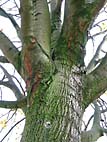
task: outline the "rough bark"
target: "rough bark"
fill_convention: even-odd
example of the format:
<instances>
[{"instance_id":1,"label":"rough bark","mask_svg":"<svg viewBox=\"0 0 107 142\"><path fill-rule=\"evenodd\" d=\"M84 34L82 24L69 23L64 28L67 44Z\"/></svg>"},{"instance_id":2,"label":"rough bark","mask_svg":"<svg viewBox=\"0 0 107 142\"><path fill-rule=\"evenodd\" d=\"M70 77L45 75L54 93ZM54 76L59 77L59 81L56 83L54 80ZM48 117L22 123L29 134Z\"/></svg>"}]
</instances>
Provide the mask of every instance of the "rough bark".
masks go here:
<instances>
[{"instance_id":1,"label":"rough bark","mask_svg":"<svg viewBox=\"0 0 107 142\"><path fill-rule=\"evenodd\" d=\"M58 71L53 77L52 75L52 80L49 84L48 89L45 90L44 85L39 85L41 86L35 94L34 102L32 106L28 107L26 111L26 122L24 131L23 136L21 142L50 142L80 142L81 126L82 109L81 106L82 97L81 95L82 91L81 82L81 76L77 67L73 67L72 70L69 66L62 64L63 65L58 64L59 68L58 67Z\"/></svg>"},{"instance_id":2,"label":"rough bark","mask_svg":"<svg viewBox=\"0 0 107 142\"><path fill-rule=\"evenodd\" d=\"M88 95L89 97L89 91L88 87L83 84L87 81L85 74L83 77L83 70L81 70L84 65L83 60L84 56L84 52L82 48L86 43L87 29L89 25L93 18L104 4L105 0L100 3L100 1L94 1L91 5L87 3L76 1L70 0L65 2L65 10L64 23L61 32L60 25L60 20L58 16L60 15L60 5L57 14L55 10L52 11L51 23L55 23L51 27L53 31L51 31L51 45L54 51L52 55L50 54L49 49L49 30L47 30L48 26L50 29L50 25L46 26L46 25L49 20L47 17L49 11L44 11L45 14L44 17L48 20L46 21L42 18L45 28L43 26L43 33L47 31L46 37L43 37L43 34L34 34L29 41L25 39L23 57L25 57L23 63L25 72L25 80L28 81L27 78L26 77L30 77L30 83L28 82L28 95L30 95L27 102L28 104L25 112L26 116L26 122L24 131L21 142L35 142L33 141L42 142L81 142L81 122L83 113L83 109L88 105L88 100L86 103L84 108L85 97L83 97L84 90L87 89ZM42 15L41 8L46 8L44 1L41 5L41 1L37 1L33 4L39 5L40 9L37 9L36 14L36 19L34 31L36 32L37 28L40 28L42 24L39 21ZM27 35L29 38L29 33L33 33L28 20L28 30ZM39 38L39 41L42 46L42 53L40 48L38 51L38 47L37 42ZM43 42L43 39L47 41L46 43L48 46L45 46L45 42ZM90 84L94 83L93 78L90 82ZM43 58L37 58L37 54ZM54 58L50 58L54 53ZM35 50L29 50L29 47ZM34 63L34 59L38 60ZM39 68L38 64L42 64ZM33 80L33 84L32 83L32 77L34 77ZM29 90L29 86L31 87L34 86ZM93 98L91 101L94 101L94 96ZM86 80L83 80L85 76ZM38 26L38 21L40 24ZM55 21L57 18L57 22ZM30 56L32 53L32 57ZM98 95L96 91L96 95ZM26 32L27 30L23 31ZM26 38L25 36L22 37ZM21 27L24 28L24 26ZM55 28L52 27L55 26Z\"/></svg>"},{"instance_id":3,"label":"rough bark","mask_svg":"<svg viewBox=\"0 0 107 142\"><path fill-rule=\"evenodd\" d=\"M60 22L61 6L62 0L54 1L51 5L52 9L51 17L49 14L48 6L46 0L20 0L21 28L22 51L20 53L7 38L1 32L1 42L0 47L6 56L9 62L13 63L16 68L20 73L24 80L26 84L27 97L21 97L21 99L16 102L3 102L4 104L8 103L6 107L21 107L25 113L26 117L26 122L24 130L22 137L21 142L81 142L81 122L84 109L87 105L91 102L103 91L107 88L106 83L106 79L102 78L101 72L104 71L104 75L106 78L107 74L104 70L106 64L106 60L101 64L99 68L89 75L84 73L82 69L84 66L84 51L83 47L85 46L87 34L87 29L93 18L103 6L106 0L99 1L101 0L96 0L91 3L88 1L80 0L82 1L68 0L65 1L65 9L64 22L62 28ZM21 64L19 65L18 61L20 56L21 60ZM9 85L8 82L4 82L4 86ZM7 14L3 13L4 16L8 17ZM8 41L4 44L1 44L5 42L3 41ZM12 51L10 53L10 46ZM93 131L89 132L92 134ZM16 56L11 56L13 54ZM82 142L85 140L83 138ZM18 64L18 68L16 65Z\"/></svg>"}]
</instances>

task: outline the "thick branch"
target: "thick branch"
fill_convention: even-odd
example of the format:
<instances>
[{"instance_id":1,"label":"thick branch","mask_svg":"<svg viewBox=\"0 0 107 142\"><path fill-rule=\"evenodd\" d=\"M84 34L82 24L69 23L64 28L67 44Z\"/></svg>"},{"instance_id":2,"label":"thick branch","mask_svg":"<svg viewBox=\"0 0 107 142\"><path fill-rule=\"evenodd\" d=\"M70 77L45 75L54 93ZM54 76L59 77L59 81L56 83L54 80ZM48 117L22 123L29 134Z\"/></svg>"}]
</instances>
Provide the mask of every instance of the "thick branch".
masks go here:
<instances>
[{"instance_id":1,"label":"thick branch","mask_svg":"<svg viewBox=\"0 0 107 142\"><path fill-rule=\"evenodd\" d=\"M27 42L27 37L33 36L38 42L41 46L43 51L47 53L46 54L50 55L50 41L51 37L50 32L50 17L49 12L48 5L46 0L30 1L32 0L25 1L27 0L22 0L20 1L21 9L21 21L22 35L24 43L26 40Z\"/></svg>"},{"instance_id":2,"label":"thick branch","mask_svg":"<svg viewBox=\"0 0 107 142\"><path fill-rule=\"evenodd\" d=\"M57 0L59 1L51 1L51 28L52 26L51 33L52 33L51 40L51 47L54 48L59 38L61 30L61 8L62 0Z\"/></svg>"},{"instance_id":3,"label":"thick branch","mask_svg":"<svg viewBox=\"0 0 107 142\"><path fill-rule=\"evenodd\" d=\"M103 128L102 127L102 132L107 134L107 129Z\"/></svg>"},{"instance_id":4,"label":"thick branch","mask_svg":"<svg viewBox=\"0 0 107 142\"><path fill-rule=\"evenodd\" d=\"M100 64L91 74L85 75L84 82L84 86L83 93L84 93L83 95L85 108L86 107L90 104L88 103L90 103L95 99L97 98L104 93L107 89L107 54L102 60L102 62Z\"/></svg>"},{"instance_id":5,"label":"thick branch","mask_svg":"<svg viewBox=\"0 0 107 142\"><path fill-rule=\"evenodd\" d=\"M22 96L21 92L20 91L16 85L14 84L12 83L14 82L8 81L0 81L0 85L2 85L12 90L15 95L16 96ZM18 98L20 97L16 97Z\"/></svg>"},{"instance_id":6,"label":"thick branch","mask_svg":"<svg viewBox=\"0 0 107 142\"><path fill-rule=\"evenodd\" d=\"M69 52L72 63L76 64L80 64L82 67L84 64L84 50L81 50L85 47L87 40L87 30L91 22L95 16L103 6L105 4L105 0L100 1L98 0L92 1L92 3L86 3L85 0L81 1L67 0L65 0L65 6L64 21L62 31L62 35L61 40L66 42L66 43L68 47Z\"/></svg>"},{"instance_id":7,"label":"thick branch","mask_svg":"<svg viewBox=\"0 0 107 142\"><path fill-rule=\"evenodd\" d=\"M94 114L94 118L93 123L91 130L87 131L84 131L82 134L82 142L94 142L100 137L104 134L103 133L102 129L100 125L101 116L101 112L100 108L97 103L97 101L94 101L95 110Z\"/></svg>"},{"instance_id":8,"label":"thick branch","mask_svg":"<svg viewBox=\"0 0 107 142\"><path fill-rule=\"evenodd\" d=\"M34 24L33 26L34 30L34 34L38 42L41 46L44 51L49 55L50 55L50 47L51 33L51 29L50 18L48 5L47 0L41 0L43 1L39 0L37 1L33 0L33 12Z\"/></svg>"},{"instance_id":9,"label":"thick branch","mask_svg":"<svg viewBox=\"0 0 107 142\"><path fill-rule=\"evenodd\" d=\"M0 107L3 108L13 109L20 108L24 108L22 107L27 106L27 99L25 98L19 101L0 101Z\"/></svg>"},{"instance_id":10,"label":"thick branch","mask_svg":"<svg viewBox=\"0 0 107 142\"><path fill-rule=\"evenodd\" d=\"M30 0L25 1L27 0L20 0L20 7L21 21L21 28L22 34L21 32L23 40L25 40L25 37L32 36L33 36L32 21L32 1Z\"/></svg>"},{"instance_id":11,"label":"thick branch","mask_svg":"<svg viewBox=\"0 0 107 142\"><path fill-rule=\"evenodd\" d=\"M82 33L86 32L88 27L90 23L93 19L98 13L100 9L104 6L106 0L101 0L103 1L98 0L98 1L96 0L91 3L87 3L84 1L78 1L70 0L66 0L65 3L65 14L64 19L63 34L66 35L66 38L68 41L70 34L69 30L70 31L74 31L73 28L76 29L74 28L78 29L78 32L82 32Z\"/></svg>"},{"instance_id":12,"label":"thick branch","mask_svg":"<svg viewBox=\"0 0 107 142\"><path fill-rule=\"evenodd\" d=\"M87 30L90 24L94 17L99 11L103 6L105 1L106 0L98 1L97 0L90 4L89 3L85 3L85 1L79 1L69 0L65 0L65 8L64 17L64 21L62 29L62 33L60 37L60 42L58 45L59 51L58 55L62 53L61 49L62 50L66 51L63 53L62 54L69 54L67 55L60 55L64 58L68 58L68 59L71 63L72 64L80 64L82 67L84 64L84 57L85 51L84 53L84 48L87 41ZM65 47L64 45L65 43L66 45ZM62 46L59 45L63 44L62 45ZM63 45L63 49L62 48Z\"/></svg>"},{"instance_id":13,"label":"thick branch","mask_svg":"<svg viewBox=\"0 0 107 142\"><path fill-rule=\"evenodd\" d=\"M37 80L41 78L41 74L48 72L49 74L51 65L50 60L50 41L51 37L50 32L50 19L48 5L46 0L40 0L32 1L32 3L31 4L31 0L25 1L27 0L22 0L21 3L22 13L21 11L22 24L23 42L22 56L23 74L22 72L24 80L27 81L29 77L29 87L31 88L33 83L35 82L39 82ZM28 88L28 83L27 86ZM32 80L34 81L31 81Z\"/></svg>"},{"instance_id":14,"label":"thick branch","mask_svg":"<svg viewBox=\"0 0 107 142\"><path fill-rule=\"evenodd\" d=\"M52 15L54 11L55 13L55 10L58 10L60 8L61 4L61 2L64 0L52 0L51 3L51 13Z\"/></svg>"},{"instance_id":15,"label":"thick branch","mask_svg":"<svg viewBox=\"0 0 107 142\"><path fill-rule=\"evenodd\" d=\"M96 142L98 138L102 136L103 134L102 128L98 129L93 129L95 128L92 129L88 131L82 132L81 136L82 134L81 139L81 141L84 142Z\"/></svg>"},{"instance_id":16,"label":"thick branch","mask_svg":"<svg viewBox=\"0 0 107 142\"><path fill-rule=\"evenodd\" d=\"M17 64L18 62L19 52L15 46L13 44L8 38L8 37L1 32L0 33L0 48L5 56L8 60L9 62L13 64L16 68L17 70L18 68Z\"/></svg>"},{"instance_id":17,"label":"thick branch","mask_svg":"<svg viewBox=\"0 0 107 142\"><path fill-rule=\"evenodd\" d=\"M9 62L5 56L0 56L0 62L3 63L9 63Z\"/></svg>"},{"instance_id":18,"label":"thick branch","mask_svg":"<svg viewBox=\"0 0 107 142\"><path fill-rule=\"evenodd\" d=\"M97 103L97 101L94 101L93 103L95 108L94 115L94 117L92 129L96 129L94 128L99 129L100 129L101 125L100 127L101 114L101 112L100 108Z\"/></svg>"},{"instance_id":19,"label":"thick branch","mask_svg":"<svg viewBox=\"0 0 107 142\"><path fill-rule=\"evenodd\" d=\"M104 119L102 119L101 114L104 114L105 112L107 112L107 108L104 109L101 107L101 110L100 107L99 108L97 108L96 113L98 114L96 115L96 119L95 119L95 113L92 115L91 116L88 121L86 125L84 130L86 131L89 125L90 125L91 120L93 119L94 116L94 121L95 121L95 123L97 123L100 124L100 121ZM96 103L96 101L94 101L94 104L95 106L98 107L98 105L96 106L95 102ZM103 104L104 106L106 105ZM95 109L94 110L95 110ZM98 113L97 112L98 112ZM97 120L97 121L96 120ZM103 129L103 128L102 129ZM103 130L102 131L103 131Z\"/></svg>"}]
</instances>

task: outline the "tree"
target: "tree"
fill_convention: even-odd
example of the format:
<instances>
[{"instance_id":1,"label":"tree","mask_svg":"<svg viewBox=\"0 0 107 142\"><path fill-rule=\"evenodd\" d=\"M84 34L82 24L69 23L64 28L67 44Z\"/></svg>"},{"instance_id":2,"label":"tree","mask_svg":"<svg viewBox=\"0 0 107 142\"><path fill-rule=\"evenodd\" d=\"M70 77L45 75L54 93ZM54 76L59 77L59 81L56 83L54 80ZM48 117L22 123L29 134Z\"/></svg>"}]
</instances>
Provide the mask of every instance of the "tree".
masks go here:
<instances>
[{"instance_id":1,"label":"tree","mask_svg":"<svg viewBox=\"0 0 107 142\"><path fill-rule=\"evenodd\" d=\"M5 86L11 89L17 99L16 101L0 101L0 107L6 108L10 108L14 109L21 108L26 116L26 122L24 130L22 137L21 142L93 142L97 140L106 130L100 126L101 114L100 106L95 100L100 97L101 94L106 91L107 87L106 78L107 80L107 66L106 68L107 61L106 56L100 61L98 57L103 43L106 39L106 34L104 37L95 55L91 61L87 68L85 68L84 60L85 52L85 47L87 40L87 38L96 36L97 35L89 36L89 31L93 26L93 22L96 17L101 9L106 3L106 0L83 0L79 1L69 0L65 0L64 20L65 21L61 22L61 9L63 0L52 0L48 2L45 0L20 0L20 4L19 13L21 20L21 29L15 20L13 15L0 8L0 15L5 17L9 19L13 25L17 32L17 35L21 41L22 47L21 51L16 48L14 44L10 40L1 30L0 35L0 48L3 52L4 56L0 58L0 61L4 63L8 62L12 64L23 79L26 84L26 91L21 87L22 91L20 91L19 87L15 84L14 79L15 77L9 74L7 70L0 64L0 67L4 73L4 77L1 79L0 83ZM85 110L89 104L94 102L95 109L93 125L91 130L82 132L81 129L82 117ZM97 64L100 63L100 65L96 67ZM101 30L100 32L96 34L101 34ZM49 5L50 7L50 13L49 10ZM106 6L105 5L104 10L105 10ZM104 30L102 33L106 32Z\"/></svg>"}]
</instances>

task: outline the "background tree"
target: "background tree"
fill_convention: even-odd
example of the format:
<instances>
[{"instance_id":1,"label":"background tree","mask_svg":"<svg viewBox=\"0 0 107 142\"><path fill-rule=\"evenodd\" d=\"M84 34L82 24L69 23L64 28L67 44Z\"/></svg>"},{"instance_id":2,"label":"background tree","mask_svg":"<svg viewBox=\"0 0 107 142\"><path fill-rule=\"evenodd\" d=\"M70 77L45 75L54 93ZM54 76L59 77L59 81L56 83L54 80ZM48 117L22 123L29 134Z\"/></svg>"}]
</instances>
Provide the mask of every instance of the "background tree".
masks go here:
<instances>
[{"instance_id":1,"label":"background tree","mask_svg":"<svg viewBox=\"0 0 107 142\"><path fill-rule=\"evenodd\" d=\"M98 98L107 90L107 68L106 66L107 62L106 55L100 59L99 55L101 51L106 54L102 47L103 44L106 40L106 29L101 25L104 21L92 25L102 7L102 11L106 13L106 0L83 0L79 1L69 0L65 0L64 7L64 20L61 22L61 9L63 0L52 0L47 2L46 0L20 0L20 8L17 4L15 0L14 0L15 8L17 8L19 13L14 15L13 13L7 12L1 7L9 1L6 1L1 4L0 15L10 20L17 33L17 35L21 43L21 48L17 48L13 43L1 30L0 35L0 48L5 56L0 56L0 61L3 63L11 63L24 81L26 85L25 90L19 80L15 76L10 74L1 63L0 67L4 74L1 79L0 83L13 91L17 101L4 101L1 96L0 107L14 109L21 108L26 116L21 121L26 118L25 128L22 137L21 142L75 142L94 142L107 130L100 124L101 118L101 113L105 113L106 109L100 109L104 103L102 100L94 101ZM103 34L103 38L96 51L94 56L88 66L86 68L84 62L85 50L85 46L89 37L92 41L98 34ZM95 110L93 125L90 131L85 131L87 128L82 132L81 126L82 122L82 117L86 107L93 102ZM90 30L97 27L100 29L95 34L91 34ZM17 23L14 16L19 16L21 23L21 28ZM5 137L1 140L2 142Z\"/></svg>"}]
</instances>

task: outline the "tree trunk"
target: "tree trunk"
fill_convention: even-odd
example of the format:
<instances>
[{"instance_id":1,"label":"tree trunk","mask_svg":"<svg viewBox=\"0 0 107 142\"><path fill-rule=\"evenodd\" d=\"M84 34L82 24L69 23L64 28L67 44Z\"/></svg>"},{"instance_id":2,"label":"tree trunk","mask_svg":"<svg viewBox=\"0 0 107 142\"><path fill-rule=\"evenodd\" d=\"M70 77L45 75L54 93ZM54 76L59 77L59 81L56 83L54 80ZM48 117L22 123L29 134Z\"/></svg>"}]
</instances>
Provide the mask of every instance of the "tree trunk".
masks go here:
<instances>
[{"instance_id":1,"label":"tree trunk","mask_svg":"<svg viewBox=\"0 0 107 142\"><path fill-rule=\"evenodd\" d=\"M77 66L84 66L84 46L86 43L87 33L87 29L94 17L102 7L106 0L98 1L93 1L92 4L82 1L67 0L65 1L64 20L61 30L61 23L59 18L61 13L60 13L61 2L60 0L56 2L60 2L60 6L55 5L59 7L57 11L52 9L52 14L50 19L48 7L46 0L42 1L41 0L33 1L34 8L33 12L31 11L32 5L31 1L22 0L21 3L23 10L21 14L22 22L21 29L22 27L23 47L22 55L23 59L22 61L23 67L23 71L22 75L27 85L28 97L28 106L25 113L26 117L26 123L21 142L81 142L81 118L83 113L82 106L85 105L83 98L83 94L82 89L84 89L82 85L82 74L81 69ZM29 96L33 97L29 101ZM53 56L55 51L55 57ZM53 72L54 69L56 69L54 73ZM88 88L87 85L86 83L86 88ZM32 12L34 14L32 17ZM53 2L51 6L54 4Z\"/></svg>"},{"instance_id":2,"label":"tree trunk","mask_svg":"<svg viewBox=\"0 0 107 142\"><path fill-rule=\"evenodd\" d=\"M82 88L81 77L81 73L79 68L75 66L71 69L68 65L63 62L62 64L57 63L57 69L58 69L57 73L53 76L52 76L51 80L46 83L48 84L40 84L41 87L39 87L38 91L36 91L33 105L27 108L26 113L26 122L24 132L22 137L21 142L81 142L80 138L81 130L81 124L82 110L81 106L82 98Z\"/></svg>"}]
</instances>

